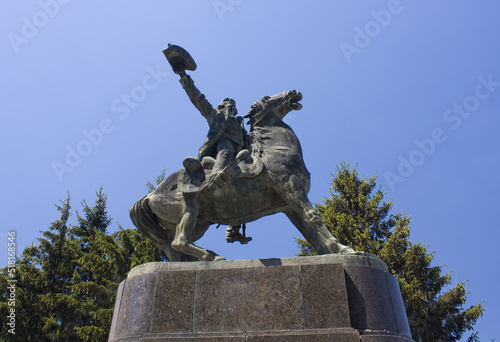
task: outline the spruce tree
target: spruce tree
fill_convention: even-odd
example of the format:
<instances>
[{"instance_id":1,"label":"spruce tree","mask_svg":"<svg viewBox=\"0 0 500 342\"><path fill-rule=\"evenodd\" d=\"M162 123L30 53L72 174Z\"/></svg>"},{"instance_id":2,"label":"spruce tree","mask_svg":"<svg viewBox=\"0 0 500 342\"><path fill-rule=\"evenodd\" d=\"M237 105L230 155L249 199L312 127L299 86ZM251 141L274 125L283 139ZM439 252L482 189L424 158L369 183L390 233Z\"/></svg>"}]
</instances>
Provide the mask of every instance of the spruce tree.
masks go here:
<instances>
[{"instance_id":1,"label":"spruce tree","mask_svg":"<svg viewBox=\"0 0 500 342\"><path fill-rule=\"evenodd\" d=\"M37 244L26 247L16 262L16 335L8 335L8 325L2 323L0 341L34 341L38 342L59 341L107 341L112 318L117 289L120 282L125 279L131 268L146 262L165 260L162 253L153 246L134 229L124 229L120 227L113 235L107 232L112 221L106 212L107 199L101 188L92 207L84 201L82 214L77 214L77 225L70 225L69 220L71 214L70 195L56 207L61 216L46 231L42 231L42 237L37 239ZM7 317L9 311L8 300L8 268L1 269L0 284L0 317Z\"/></svg>"},{"instance_id":2,"label":"spruce tree","mask_svg":"<svg viewBox=\"0 0 500 342\"><path fill-rule=\"evenodd\" d=\"M31 245L25 248L16 264L16 318L16 333L11 340L22 341L64 341L72 339L75 335L72 325L72 313L67 305L61 305L61 301L65 302L69 300L72 274L75 267L76 246L68 238L70 210L70 200L69 196L56 207L60 214L60 219L52 223L48 230L43 232L43 237L38 239L38 246ZM4 315L3 299L0 305L0 311L3 318ZM2 336L10 336L3 332L4 326L2 323ZM2 277L1 283L6 280ZM6 289L2 285L2 290Z\"/></svg>"},{"instance_id":3,"label":"spruce tree","mask_svg":"<svg viewBox=\"0 0 500 342\"><path fill-rule=\"evenodd\" d=\"M78 247L78 252L75 260L76 266L72 275L71 296L75 311L75 331L81 341L107 341L112 317L117 288L127 271L127 264L120 249L113 237L107 234L107 229L111 221L106 210L107 198L100 189L97 194L97 198L92 208L86 202L82 202L84 215L78 215L78 225L73 226L71 230L71 239Z\"/></svg>"},{"instance_id":4,"label":"spruce tree","mask_svg":"<svg viewBox=\"0 0 500 342\"><path fill-rule=\"evenodd\" d=\"M315 205L326 227L339 239L340 243L348 245L359 251L369 252L376 255L386 263L390 272L398 279L407 314L413 339L421 342L457 341L468 331L472 331L474 325L485 309L479 304L464 308L468 292L463 281L450 289L451 274L442 274L442 267L432 265L433 253L428 253L426 247L419 242L415 244L409 240L411 219L403 212L394 215L389 212L394 204L390 201L383 202L384 191L380 188L376 188L376 176L360 179L355 167L342 163L333 177L330 192L330 198L325 198L322 205ZM300 255L313 255L314 251L306 241L299 239ZM469 341L477 341L477 332L469 336Z\"/></svg>"},{"instance_id":5,"label":"spruce tree","mask_svg":"<svg viewBox=\"0 0 500 342\"><path fill-rule=\"evenodd\" d=\"M123 280L130 269L136 266L149 262L163 261L167 261L164 252L156 248L147 238L143 237L137 229L123 229L120 225L118 230L112 235L117 244L120 248L123 257L127 264L126 267L126 272L123 277Z\"/></svg>"}]
</instances>

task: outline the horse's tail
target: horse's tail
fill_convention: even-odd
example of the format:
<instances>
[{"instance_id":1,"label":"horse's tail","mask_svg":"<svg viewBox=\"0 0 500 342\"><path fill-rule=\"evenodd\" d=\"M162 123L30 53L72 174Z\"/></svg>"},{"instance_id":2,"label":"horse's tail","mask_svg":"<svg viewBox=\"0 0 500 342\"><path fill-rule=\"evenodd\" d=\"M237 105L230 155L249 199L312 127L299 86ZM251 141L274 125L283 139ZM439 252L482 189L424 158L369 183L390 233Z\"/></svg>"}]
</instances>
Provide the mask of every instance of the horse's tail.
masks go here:
<instances>
[{"instance_id":1,"label":"horse's tail","mask_svg":"<svg viewBox=\"0 0 500 342\"><path fill-rule=\"evenodd\" d=\"M170 246L170 241L168 232L161 227L157 217L150 208L148 196L144 196L131 207L130 214L131 220L140 232L154 244L155 246L161 250L165 250L166 246Z\"/></svg>"}]
</instances>

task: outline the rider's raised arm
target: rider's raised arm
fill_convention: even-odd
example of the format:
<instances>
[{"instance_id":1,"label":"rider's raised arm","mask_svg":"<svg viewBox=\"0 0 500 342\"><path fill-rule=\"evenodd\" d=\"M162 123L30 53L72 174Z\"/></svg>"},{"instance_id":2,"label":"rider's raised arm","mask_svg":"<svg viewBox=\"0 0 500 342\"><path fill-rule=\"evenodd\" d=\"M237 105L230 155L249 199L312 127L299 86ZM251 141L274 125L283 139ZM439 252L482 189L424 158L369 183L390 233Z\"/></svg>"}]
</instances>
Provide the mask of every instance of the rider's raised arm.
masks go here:
<instances>
[{"instance_id":1,"label":"rider's raised arm","mask_svg":"<svg viewBox=\"0 0 500 342\"><path fill-rule=\"evenodd\" d=\"M205 95L201 93L198 89L194 84L194 82L190 76L185 74L185 75L181 77L180 82L183 88L186 92L191 101L206 119L209 125L211 125L216 112L215 108L206 100Z\"/></svg>"}]
</instances>

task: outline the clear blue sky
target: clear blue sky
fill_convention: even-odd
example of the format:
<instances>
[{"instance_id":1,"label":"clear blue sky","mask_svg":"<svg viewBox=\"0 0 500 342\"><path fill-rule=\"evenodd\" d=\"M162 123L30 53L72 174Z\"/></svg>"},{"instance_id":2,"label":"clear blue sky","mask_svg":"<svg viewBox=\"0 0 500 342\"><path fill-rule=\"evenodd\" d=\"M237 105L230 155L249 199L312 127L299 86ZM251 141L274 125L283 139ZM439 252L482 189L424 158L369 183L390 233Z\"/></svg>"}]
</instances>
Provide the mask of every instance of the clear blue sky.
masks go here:
<instances>
[{"instance_id":1,"label":"clear blue sky","mask_svg":"<svg viewBox=\"0 0 500 342\"><path fill-rule=\"evenodd\" d=\"M454 284L468 279L469 305L485 300L486 313L477 326L483 341L499 338L497 326L500 315L498 202L500 165L499 157L500 59L500 4L492 0L473 1L249 1L245 0L189 1L98 1L45 0L4 2L0 14L1 160L0 177L1 187L0 244L4 254L1 264L6 264L6 232L17 231L18 253L59 217L54 205L70 192L73 208L81 212L81 200L92 203L100 186L108 196L109 215L114 219L113 226L133 227L127 213L130 206L147 192L145 182L154 180L164 167L170 173L182 167L184 156L195 156L207 132L207 123L190 103L162 53L169 42L185 47L198 63L198 69L191 74L198 87L214 105L226 96L234 98L242 115L256 99L295 88L304 94L302 111L290 113L287 120L301 140L306 164L312 175L311 201L320 202L328 193L331 174L341 160L357 164L361 176L377 174L379 183L387 192L386 200L394 199L394 213L403 210L413 218L411 241L425 243L434 254L434 265L444 265L444 273L453 269ZM298 252L294 238L300 233L280 214L248 224L248 233L255 239L247 246L226 244L224 228L210 230L198 243L232 259L291 257Z\"/></svg>"}]
</instances>

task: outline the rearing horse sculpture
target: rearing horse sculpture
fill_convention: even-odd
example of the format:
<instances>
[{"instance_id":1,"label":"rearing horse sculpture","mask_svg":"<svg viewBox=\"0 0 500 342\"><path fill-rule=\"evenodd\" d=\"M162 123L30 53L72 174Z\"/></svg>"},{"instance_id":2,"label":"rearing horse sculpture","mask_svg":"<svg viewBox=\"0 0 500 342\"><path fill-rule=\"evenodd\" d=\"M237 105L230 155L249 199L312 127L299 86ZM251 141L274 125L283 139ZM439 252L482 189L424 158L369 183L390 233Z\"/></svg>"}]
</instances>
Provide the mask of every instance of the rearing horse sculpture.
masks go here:
<instances>
[{"instance_id":1,"label":"rearing horse sculpture","mask_svg":"<svg viewBox=\"0 0 500 342\"><path fill-rule=\"evenodd\" d=\"M164 251L170 261L193 260L215 260L224 259L214 252L192 244L202 237L212 223L235 226L280 212L284 213L319 254L334 253L354 253L353 249L338 242L327 229L307 198L310 187L310 175L304 163L300 143L294 132L282 119L292 110L301 110L302 93L292 90L272 96L266 96L252 105L250 110L245 116L250 122L251 146L240 151L234 159L231 154L239 151L228 143L218 148L217 159L209 156L185 159L184 168L170 175L153 192L139 200L130 211L131 219L138 229L158 248ZM196 70L196 65L189 54L179 46L170 46L164 52L175 72L181 75L181 82L191 100L212 125L209 136L217 125L216 114L224 125L224 116L233 120L233 126L227 129L235 133L234 101L226 98L216 111L196 88L184 70ZM202 151L212 148L210 144L204 144ZM224 169L220 170L221 159Z\"/></svg>"},{"instance_id":2,"label":"rearing horse sculpture","mask_svg":"<svg viewBox=\"0 0 500 342\"><path fill-rule=\"evenodd\" d=\"M252 105L252 109L246 116L250 121L251 127L250 131L253 141L249 158L241 161L240 165L253 165L261 161L263 165L262 171L255 175L236 175L230 182L215 190L205 188L198 191L183 191L179 187L184 170L180 170L172 174L159 185L155 191L139 200L132 208L130 215L137 228L159 248L163 250L170 261L181 261L183 253L201 260L213 260L224 259L213 252L192 244L202 237L211 224L237 225L279 212L283 212L319 254L334 253L353 253L352 249L339 243L330 233L313 207L307 197L310 187L310 175L303 161L300 143L294 132L282 119L291 109L299 110L302 96L299 92L292 90L269 97L264 97ZM204 170L205 174L211 170Z\"/></svg>"}]
</instances>

